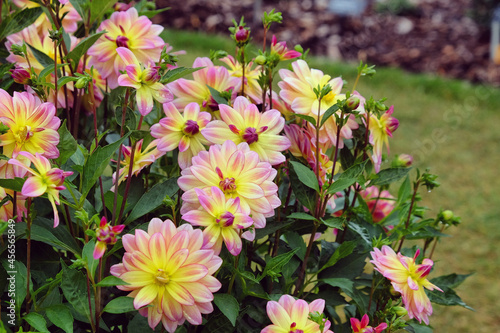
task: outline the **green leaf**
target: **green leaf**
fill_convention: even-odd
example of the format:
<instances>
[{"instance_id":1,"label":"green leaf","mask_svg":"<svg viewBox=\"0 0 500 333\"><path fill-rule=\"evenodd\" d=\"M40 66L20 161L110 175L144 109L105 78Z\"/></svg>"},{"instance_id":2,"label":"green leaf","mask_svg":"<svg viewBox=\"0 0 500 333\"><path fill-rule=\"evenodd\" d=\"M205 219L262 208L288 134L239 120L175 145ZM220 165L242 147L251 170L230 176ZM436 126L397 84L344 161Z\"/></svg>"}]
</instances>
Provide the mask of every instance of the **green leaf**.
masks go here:
<instances>
[{"instance_id":1,"label":"green leaf","mask_svg":"<svg viewBox=\"0 0 500 333\"><path fill-rule=\"evenodd\" d=\"M6 64L0 64L0 78L1 78L6 74L8 74L10 69L14 67L14 64L8 63L4 63Z\"/></svg>"},{"instance_id":2,"label":"green leaf","mask_svg":"<svg viewBox=\"0 0 500 333\"><path fill-rule=\"evenodd\" d=\"M301 114L295 114L295 116L305 120L309 122L314 126L316 126L316 119L311 116L309 116Z\"/></svg>"},{"instance_id":3,"label":"green leaf","mask_svg":"<svg viewBox=\"0 0 500 333\"><path fill-rule=\"evenodd\" d=\"M407 176L411 169L412 168L390 168L382 170L380 172L376 174L376 178L372 179L370 182L370 186L375 185L381 186L384 185L388 185L401 179Z\"/></svg>"},{"instance_id":4,"label":"green leaf","mask_svg":"<svg viewBox=\"0 0 500 333\"><path fill-rule=\"evenodd\" d=\"M91 24L100 19L102 15L112 7L117 1L118 0L100 0L98 1L92 1L90 5L91 20L90 21Z\"/></svg>"},{"instance_id":5,"label":"green leaf","mask_svg":"<svg viewBox=\"0 0 500 333\"><path fill-rule=\"evenodd\" d=\"M113 154L119 147L129 135L127 132L122 138L115 142L111 144L104 147L98 147L89 157L83 168L82 183L82 196L79 201L82 201L87 195L91 189L98 179L102 174L105 168L109 165L111 158Z\"/></svg>"},{"instance_id":6,"label":"green leaf","mask_svg":"<svg viewBox=\"0 0 500 333\"><path fill-rule=\"evenodd\" d=\"M34 7L21 10L15 13L4 18L4 20L0 26L0 41L6 37L12 34L20 31L30 25L34 23L39 16L43 13L42 7Z\"/></svg>"},{"instance_id":7,"label":"green leaf","mask_svg":"<svg viewBox=\"0 0 500 333\"><path fill-rule=\"evenodd\" d=\"M348 279L344 278L325 278L327 279L322 279L323 282L333 287L337 287L341 289L345 292L352 292L354 286L352 281Z\"/></svg>"},{"instance_id":8,"label":"green leaf","mask_svg":"<svg viewBox=\"0 0 500 333\"><path fill-rule=\"evenodd\" d=\"M61 304L56 304L46 309L46 314L48 318L53 324L62 329L67 333L73 333L73 325L74 319L69 309L65 306Z\"/></svg>"},{"instance_id":9,"label":"green leaf","mask_svg":"<svg viewBox=\"0 0 500 333\"><path fill-rule=\"evenodd\" d=\"M87 51L102 35L106 33L106 31L103 31L96 33L86 38L81 41L75 46L73 50L68 53L67 58L73 61L74 67L76 67L76 66L80 60L80 59ZM99 2L101 1L97 1L95 2Z\"/></svg>"},{"instance_id":10,"label":"green leaf","mask_svg":"<svg viewBox=\"0 0 500 333\"><path fill-rule=\"evenodd\" d=\"M236 326L236 320L238 316L239 312L239 303L232 295L228 294L214 294L214 303L219 309L230 321L233 326Z\"/></svg>"},{"instance_id":11,"label":"green leaf","mask_svg":"<svg viewBox=\"0 0 500 333\"><path fill-rule=\"evenodd\" d=\"M362 226L359 225L359 224L352 222L348 222L348 228L357 233L370 247L372 243L372 238L370 235L370 234L367 229Z\"/></svg>"},{"instance_id":12,"label":"green leaf","mask_svg":"<svg viewBox=\"0 0 500 333\"><path fill-rule=\"evenodd\" d=\"M61 284L61 288L66 299L73 307L77 312L85 316L90 321L91 312L93 315L93 310L89 308L89 304L87 292L87 278L77 270L74 268L69 268L61 258L62 271L63 271ZM90 298L90 304L95 304L94 299L93 288L90 288L91 293Z\"/></svg>"},{"instance_id":13,"label":"green leaf","mask_svg":"<svg viewBox=\"0 0 500 333\"><path fill-rule=\"evenodd\" d=\"M314 211L315 205L316 205L315 198L315 191L305 185L300 181L296 172L292 167L289 174L290 178L290 183L294 194L297 200L299 200L301 204L309 209L309 211Z\"/></svg>"},{"instance_id":14,"label":"green leaf","mask_svg":"<svg viewBox=\"0 0 500 333\"><path fill-rule=\"evenodd\" d=\"M228 100L221 96L221 93L215 89L207 85L211 94L211 95L215 101L219 104L222 104L229 105L229 104Z\"/></svg>"},{"instance_id":15,"label":"green leaf","mask_svg":"<svg viewBox=\"0 0 500 333\"><path fill-rule=\"evenodd\" d=\"M323 270L334 265L341 259L346 257L352 253L356 246L356 242L354 241L349 241L342 243L335 251L328 261L321 269L322 270Z\"/></svg>"},{"instance_id":16,"label":"green leaf","mask_svg":"<svg viewBox=\"0 0 500 333\"><path fill-rule=\"evenodd\" d=\"M135 309L133 304L134 298L125 296L121 296L111 300L108 304L104 307L103 312L106 312L115 314L119 314L128 312L135 311Z\"/></svg>"},{"instance_id":17,"label":"green leaf","mask_svg":"<svg viewBox=\"0 0 500 333\"><path fill-rule=\"evenodd\" d=\"M402 203L406 201L411 195L411 183L409 177L407 176L401 185L398 192L397 204L398 206Z\"/></svg>"},{"instance_id":18,"label":"green leaf","mask_svg":"<svg viewBox=\"0 0 500 333\"><path fill-rule=\"evenodd\" d=\"M290 165L291 164L299 179L303 184L311 188L317 192L319 192L319 186L317 178L314 172L309 168L298 162L294 161L290 161Z\"/></svg>"},{"instance_id":19,"label":"green leaf","mask_svg":"<svg viewBox=\"0 0 500 333\"><path fill-rule=\"evenodd\" d=\"M54 64L54 59L53 59L43 52L35 48L29 44L27 44L28 46L31 50L34 56L38 61L44 68L49 66L53 66Z\"/></svg>"},{"instance_id":20,"label":"green leaf","mask_svg":"<svg viewBox=\"0 0 500 333\"><path fill-rule=\"evenodd\" d=\"M32 224L31 229L31 239L35 241L39 241L48 244L57 248L61 250L68 251L74 254L79 255L79 250L74 242L73 238L69 237L63 241L54 235L54 233L64 233L57 230L51 231L45 228L45 225L41 225L37 222L47 219L39 218L34 219L37 223ZM26 232L26 222L16 224L16 232L18 235ZM53 225L53 221L49 222Z\"/></svg>"},{"instance_id":21,"label":"green leaf","mask_svg":"<svg viewBox=\"0 0 500 333\"><path fill-rule=\"evenodd\" d=\"M438 286L443 290L443 292L436 290L430 291L426 289L425 290L431 302L442 305L449 306L454 306L456 305L461 306L470 310L475 310L469 306L458 296L454 290L448 287L442 287Z\"/></svg>"},{"instance_id":22,"label":"green leaf","mask_svg":"<svg viewBox=\"0 0 500 333\"><path fill-rule=\"evenodd\" d=\"M39 332L50 333L48 329L47 330L47 325L46 321L42 315L38 313L32 312L27 315L23 317L23 319Z\"/></svg>"},{"instance_id":23,"label":"green leaf","mask_svg":"<svg viewBox=\"0 0 500 333\"><path fill-rule=\"evenodd\" d=\"M95 241L96 240L92 239L87 243L86 243L82 251L82 258L87 264L88 270L90 274L92 279L96 278L95 277L95 273L99 263L99 260L94 259L93 254L95 247Z\"/></svg>"},{"instance_id":24,"label":"green leaf","mask_svg":"<svg viewBox=\"0 0 500 333\"><path fill-rule=\"evenodd\" d=\"M321 220L325 225L329 227L338 229L343 230L344 228L345 218L337 217L331 217L325 220L321 219Z\"/></svg>"},{"instance_id":25,"label":"green leaf","mask_svg":"<svg viewBox=\"0 0 500 333\"><path fill-rule=\"evenodd\" d=\"M60 78L59 78L58 82L58 86L61 87L68 83L69 82L73 82L78 80L79 79L78 77L68 76L64 76Z\"/></svg>"},{"instance_id":26,"label":"green leaf","mask_svg":"<svg viewBox=\"0 0 500 333\"><path fill-rule=\"evenodd\" d=\"M453 273L453 274L446 275L437 277L430 280L430 282L442 288L442 287L455 288L461 284L465 279L472 275L474 273L462 275Z\"/></svg>"},{"instance_id":27,"label":"green leaf","mask_svg":"<svg viewBox=\"0 0 500 333\"><path fill-rule=\"evenodd\" d=\"M46 67L40 72L39 77L40 80L44 78L51 73L55 72L54 71L54 64L53 64ZM58 64L57 67L59 69L67 65L68 64ZM63 85L59 83L59 79L58 82L58 87L60 87Z\"/></svg>"},{"instance_id":28,"label":"green leaf","mask_svg":"<svg viewBox=\"0 0 500 333\"><path fill-rule=\"evenodd\" d=\"M320 129L326 121L336 112L339 108L337 104L334 105L328 108L322 116L320 123Z\"/></svg>"},{"instance_id":29,"label":"green leaf","mask_svg":"<svg viewBox=\"0 0 500 333\"><path fill-rule=\"evenodd\" d=\"M405 330L415 333L433 333L433 330L429 327L423 324L419 324L414 322L411 322L407 324L410 326L405 327Z\"/></svg>"},{"instance_id":30,"label":"green leaf","mask_svg":"<svg viewBox=\"0 0 500 333\"><path fill-rule=\"evenodd\" d=\"M122 285L128 285L130 284L117 277L113 276L107 276L98 283L97 282L96 286L105 287L115 286Z\"/></svg>"},{"instance_id":31,"label":"green leaf","mask_svg":"<svg viewBox=\"0 0 500 333\"><path fill-rule=\"evenodd\" d=\"M166 181L159 183L154 186L147 192L142 196L132 210L125 222L127 224L141 217L159 207L162 203L166 196L172 197L178 190L177 178L171 178Z\"/></svg>"},{"instance_id":32,"label":"green leaf","mask_svg":"<svg viewBox=\"0 0 500 333\"><path fill-rule=\"evenodd\" d=\"M2 265L5 270L7 274L7 279L9 282L14 281L15 289L15 294L14 296L16 313L18 317L19 316L23 302L27 294L27 278L26 280L27 273L27 269L25 265L20 261L16 261L12 262L12 260L2 259ZM30 283L30 287L32 287L34 283Z\"/></svg>"},{"instance_id":33,"label":"green leaf","mask_svg":"<svg viewBox=\"0 0 500 333\"><path fill-rule=\"evenodd\" d=\"M287 264L291 259L295 253L299 251L299 248L295 248L295 249L289 252L279 255L275 257L271 257L270 259L266 260L266 265L262 275L259 276L258 279L260 282L265 276L269 275L274 276L278 275L281 271L283 266Z\"/></svg>"},{"instance_id":34,"label":"green leaf","mask_svg":"<svg viewBox=\"0 0 500 333\"><path fill-rule=\"evenodd\" d=\"M292 219L306 220L310 220L317 221L317 219L313 216L309 214L302 212L296 212L286 217Z\"/></svg>"},{"instance_id":35,"label":"green leaf","mask_svg":"<svg viewBox=\"0 0 500 333\"><path fill-rule=\"evenodd\" d=\"M0 179L0 187L1 187L15 191L20 192L21 192L22 188L24 184L25 180L22 178L15 177L14 179Z\"/></svg>"},{"instance_id":36,"label":"green leaf","mask_svg":"<svg viewBox=\"0 0 500 333\"><path fill-rule=\"evenodd\" d=\"M168 10L172 7L164 7L166 8L156 9L158 10L143 11L139 12L138 16L145 16L151 19L152 18L158 14Z\"/></svg>"},{"instance_id":37,"label":"green leaf","mask_svg":"<svg viewBox=\"0 0 500 333\"><path fill-rule=\"evenodd\" d=\"M333 194L344 190L354 184L358 179L358 178L363 172L368 160L363 161L363 162L355 164L340 175L338 179L334 181L328 190L328 194Z\"/></svg>"},{"instance_id":38,"label":"green leaf","mask_svg":"<svg viewBox=\"0 0 500 333\"><path fill-rule=\"evenodd\" d=\"M185 67L177 67L179 68L172 69L167 71L163 76L161 80L161 83L165 84L176 80L206 67L187 68Z\"/></svg>"},{"instance_id":39,"label":"green leaf","mask_svg":"<svg viewBox=\"0 0 500 333\"><path fill-rule=\"evenodd\" d=\"M294 249L298 249L297 254L298 257L303 261L307 250L307 247L305 243L303 238L296 232L289 231L284 234L284 236L290 248Z\"/></svg>"},{"instance_id":40,"label":"green leaf","mask_svg":"<svg viewBox=\"0 0 500 333\"><path fill-rule=\"evenodd\" d=\"M85 23L87 17L85 8L89 8L87 7L89 3L88 0L69 0L69 1L73 6L80 16Z\"/></svg>"},{"instance_id":41,"label":"green leaf","mask_svg":"<svg viewBox=\"0 0 500 333\"><path fill-rule=\"evenodd\" d=\"M125 126L132 130L136 128L137 128L137 121L135 113L132 109L127 107L126 109L125 116ZM122 107L117 107L115 110L115 120L119 127L122 123L122 116L123 114Z\"/></svg>"},{"instance_id":42,"label":"green leaf","mask_svg":"<svg viewBox=\"0 0 500 333\"><path fill-rule=\"evenodd\" d=\"M59 166L63 164L74 154L77 149L77 142L67 128L66 119L63 123L58 130L59 136L59 142L57 146L59 152L59 156L56 160Z\"/></svg>"}]
</instances>

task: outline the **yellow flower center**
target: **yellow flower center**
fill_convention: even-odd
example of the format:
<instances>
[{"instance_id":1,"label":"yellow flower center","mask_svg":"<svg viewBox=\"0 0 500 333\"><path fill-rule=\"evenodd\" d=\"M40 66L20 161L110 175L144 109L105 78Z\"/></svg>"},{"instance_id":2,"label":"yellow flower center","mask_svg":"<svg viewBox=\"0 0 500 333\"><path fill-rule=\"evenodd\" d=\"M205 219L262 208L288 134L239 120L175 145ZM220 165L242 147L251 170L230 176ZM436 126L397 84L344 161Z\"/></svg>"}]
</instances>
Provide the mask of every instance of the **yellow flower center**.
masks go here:
<instances>
[{"instance_id":1,"label":"yellow flower center","mask_svg":"<svg viewBox=\"0 0 500 333\"><path fill-rule=\"evenodd\" d=\"M167 284L169 281L170 280L168 274L162 269L158 269L158 271L155 276L156 279L159 284Z\"/></svg>"},{"instance_id":2,"label":"yellow flower center","mask_svg":"<svg viewBox=\"0 0 500 333\"><path fill-rule=\"evenodd\" d=\"M22 126L16 131L12 131L14 137L17 143L21 145L25 143L29 138L33 136L33 132L31 131L31 127L27 125L23 126Z\"/></svg>"}]
</instances>

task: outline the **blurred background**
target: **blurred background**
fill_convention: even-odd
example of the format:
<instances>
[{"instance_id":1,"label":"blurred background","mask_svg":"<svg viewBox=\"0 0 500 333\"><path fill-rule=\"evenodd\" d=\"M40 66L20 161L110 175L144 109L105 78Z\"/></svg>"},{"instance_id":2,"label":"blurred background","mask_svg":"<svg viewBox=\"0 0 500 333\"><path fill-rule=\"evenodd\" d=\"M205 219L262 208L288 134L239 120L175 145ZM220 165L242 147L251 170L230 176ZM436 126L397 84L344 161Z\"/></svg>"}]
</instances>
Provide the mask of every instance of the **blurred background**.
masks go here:
<instances>
[{"instance_id":1,"label":"blurred background","mask_svg":"<svg viewBox=\"0 0 500 333\"><path fill-rule=\"evenodd\" d=\"M449 209L462 218L462 225L447 231L451 237L441 239L433 259L436 264L430 278L453 273L464 274L474 273L457 290L463 301L476 311L458 307L434 306L435 313L430 319L435 332L500 332L500 315L498 310L500 290L500 251L497 246L500 241L500 112L500 18L500 0L283 0L279 1L251 0L187 0L179 1L157 0L157 8L171 7L156 17L156 22L166 27L165 37L175 50L186 50L186 55L179 56L181 66L191 66L196 56L208 56L210 50L223 49L234 55L234 45L228 38L232 20L244 16L255 44L262 45L261 14L274 8L283 13L283 24L272 24L268 39L274 34L290 46L299 44L310 51L309 63L333 77L341 75L348 83L345 88L350 90L356 74L356 67L360 60L377 66L377 75L372 79L362 79L357 89L366 97L387 98L387 104L395 106L394 116L400 120L400 126L391 141L390 161L397 154L405 153L413 155L415 168L428 169L438 175L441 186L432 192L423 194L423 204L429 208L427 217L435 217L440 209Z\"/></svg>"}]
</instances>

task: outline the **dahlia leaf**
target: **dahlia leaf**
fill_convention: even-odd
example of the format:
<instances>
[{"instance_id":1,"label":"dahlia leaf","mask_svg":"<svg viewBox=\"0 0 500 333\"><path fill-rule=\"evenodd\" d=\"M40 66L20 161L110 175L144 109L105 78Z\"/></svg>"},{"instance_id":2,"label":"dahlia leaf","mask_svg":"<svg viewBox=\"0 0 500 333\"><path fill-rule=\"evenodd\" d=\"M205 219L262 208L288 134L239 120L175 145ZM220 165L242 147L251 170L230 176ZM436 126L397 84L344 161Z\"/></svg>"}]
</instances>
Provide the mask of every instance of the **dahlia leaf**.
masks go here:
<instances>
[{"instance_id":1,"label":"dahlia leaf","mask_svg":"<svg viewBox=\"0 0 500 333\"><path fill-rule=\"evenodd\" d=\"M38 313L33 312L23 317L23 319L39 332L49 333L49 331L47 328L47 323L43 316L42 315Z\"/></svg>"},{"instance_id":2,"label":"dahlia leaf","mask_svg":"<svg viewBox=\"0 0 500 333\"><path fill-rule=\"evenodd\" d=\"M313 189L317 192L319 192L319 186L317 178L315 174L312 170L300 163L295 161L290 161L300 181L305 185Z\"/></svg>"},{"instance_id":3,"label":"dahlia leaf","mask_svg":"<svg viewBox=\"0 0 500 333\"><path fill-rule=\"evenodd\" d=\"M214 294L214 303L219 309L230 321L233 326L236 326L236 320L238 316L239 312L239 304L237 300L231 295L227 294Z\"/></svg>"},{"instance_id":4,"label":"dahlia leaf","mask_svg":"<svg viewBox=\"0 0 500 333\"><path fill-rule=\"evenodd\" d=\"M73 325L74 319L69 309L65 306L61 304L56 304L46 309L46 314L49 320L56 326L63 330L67 333L73 333Z\"/></svg>"},{"instance_id":5,"label":"dahlia leaf","mask_svg":"<svg viewBox=\"0 0 500 333\"><path fill-rule=\"evenodd\" d=\"M119 314L128 312L135 311L134 304L133 306L134 298L130 297L122 296L123 297L118 297L114 299L113 299L104 307L103 312L106 312L115 314Z\"/></svg>"},{"instance_id":6,"label":"dahlia leaf","mask_svg":"<svg viewBox=\"0 0 500 333\"><path fill-rule=\"evenodd\" d=\"M370 186L375 185L381 186L384 185L388 185L401 179L407 176L411 169L412 168L389 168L387 169L381 170L380 172L376 174L375 178L370 181Z\"/></svg>"}]
</instances>

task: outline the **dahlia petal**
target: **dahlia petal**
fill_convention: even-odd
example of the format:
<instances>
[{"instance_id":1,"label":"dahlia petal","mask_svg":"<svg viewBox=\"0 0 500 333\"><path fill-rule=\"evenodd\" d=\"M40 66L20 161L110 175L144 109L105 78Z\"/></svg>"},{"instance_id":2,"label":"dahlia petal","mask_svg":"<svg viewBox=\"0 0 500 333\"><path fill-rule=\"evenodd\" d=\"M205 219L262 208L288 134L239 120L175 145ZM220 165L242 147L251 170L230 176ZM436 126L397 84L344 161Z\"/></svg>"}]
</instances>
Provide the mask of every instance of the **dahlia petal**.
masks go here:
<instances>
[{"instance_id":1,"label":"dahlia petal","mask_svg":"<svg viewBox=\"0 0 500 333\"><path fill-rule=\"evenodd\" d=\"M36 176L32 176L27 179L24 184L21 191L22 195L29 197L37 197L43 195L47 190L47 184L43 181L41 177Z\"/></svg>"},{"instance_id":2,"label":"dahlia petal","mask_svg":"<svg viewBox=\"0 0 500 333\"><path fill-rule=\"evenodd\" d=\"M189 293L189 291L180 284L176 282L171 280L168 284L167 288L169 293L173 298L176 301L181 304L186 305L193 305L195 304L193 296Z\"/></svg>"}]
</instances>

